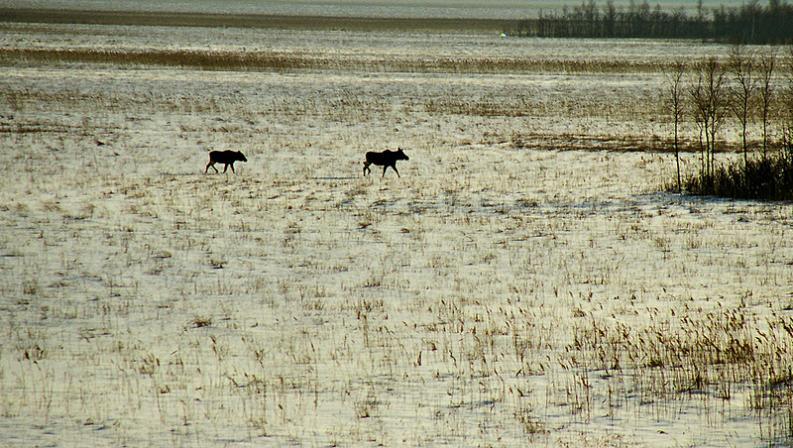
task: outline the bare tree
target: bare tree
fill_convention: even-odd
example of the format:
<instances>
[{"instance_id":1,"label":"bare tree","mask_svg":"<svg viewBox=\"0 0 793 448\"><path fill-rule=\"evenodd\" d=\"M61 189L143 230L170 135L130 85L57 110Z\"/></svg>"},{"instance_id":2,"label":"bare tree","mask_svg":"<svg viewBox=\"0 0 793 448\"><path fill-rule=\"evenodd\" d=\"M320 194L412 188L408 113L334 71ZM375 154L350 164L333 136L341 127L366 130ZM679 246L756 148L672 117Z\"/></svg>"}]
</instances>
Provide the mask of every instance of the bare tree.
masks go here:
<instances>
[{"instance_id":1,"label":"bare tree","mask_svg":"<svg viewBox=\"0 0 793 448\"><path fill-rule=\"evenodd\" d=\"M678 193L682 192L680 163L679 150L679 126L684 114L684 101L683 80L686 69L686 64L682 61L677 61L672 65L671 70L665 73L667 79L668 89L666 95L667 110L672 114L674 126L674 146L677 174L677 181Z\"/></svg>"},{"instance_id":2,"label":"bare tree","mask_svg":"<svg viewBox=\"0 0 793 448\"><path fill-rule=\"evenodd\" d=\"M706 70L707 92L710 110L710 175L713 176L715 169L715 152L717 147L716 140L719 131L723 122L726 103L725 86L725 70L716 58L710 58L705 65Z\"/></svg>"},{"instance_id":3,"label":"bare tree","mask_svg":"<svg viewBox=\"0 0 793 448\"><path fill-rule=\"evenodd\" d=\"M747 129L752 113L757 85L757 80L754 73L755 68L752 55L746 55L742 46L738 45L732 47L729 59L729 69L734 78L735 84L731 91L730 109L741 125L742 148L744 157L744 167L748 167L748 156Z\"/></svg>"},{"instance_id":4,"label":"bare tree","mask_svg":"<svg viewBox=\"0 0 793 448\"><path fill-rule=\"evenodd\" d=\"M786 83L781 96L781 109L780 114L782 122L782 149L786 158L787 162L793 164L793 45L789 49L789 54L787 62L784 66L785 71L784 74Z\"/></svg>"},{"instance_id":5,"label":"bare tree","mask_svg":"<svg viewBox=\"0 0 793 448\"><path fill-rule=\"evenodd\" d=\"M689 90L694 108L694 117L700 130L700 145L703 150L703 173L711 180L715 169L716 138L723 122L726 103L725 96L725 72L723 66L714 56L705 61L698 63L695 68L697 79ZM702 144L703 133L705 140L704 148Z\"/></svg>"},{"instance_id":6,"label":"bare tree","mask_svg":"<svg viewBox=\"0 0 793 448\"><path fill-rule=\"evenodd\" d=\"M698 138L700 153L701 165L700 170L702 174L706 174L706 155L709 144L705 142L705 136L709 135L707 127L707 123L709 122L707 102L705 98L703 74L701 70L701 64L696 64L694 68L694 75L698 79L689 86L688 92L691 102L691 106L690 110L698 131Z\"/></svg>"},{"instance_id":7,"label":"bare tree","mask_svg":"<svg viewBox=\"0 0 793 448\"><path fill-rule=\"evenodd\" d=\"M763 134L763 141L762 145L763 151L763 158L767 157L769 126L769 119L773 105L775 95L773 83L773 78L776 62L776 56L775 52L766 52L761 55L759 64L760 76L760 87L759 92Z\"/></svg>"}]
</instances>

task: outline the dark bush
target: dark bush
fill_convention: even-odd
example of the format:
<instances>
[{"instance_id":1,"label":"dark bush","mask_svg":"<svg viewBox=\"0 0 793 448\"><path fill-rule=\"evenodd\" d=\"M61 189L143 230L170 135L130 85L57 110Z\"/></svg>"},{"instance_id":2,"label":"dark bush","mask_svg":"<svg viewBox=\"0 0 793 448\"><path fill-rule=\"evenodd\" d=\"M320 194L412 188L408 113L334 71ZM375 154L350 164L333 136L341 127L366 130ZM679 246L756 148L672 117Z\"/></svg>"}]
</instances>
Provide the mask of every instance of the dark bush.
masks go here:
<instances>
[{"instance_id":1,"label":"dark bush","mask_svg":"<svg viewBox=\"0 0 793 448\"><path fill-rule=\"evenodd\" d=\"M711 176L701 172L684 179L684 190L690 194L699 195L711 195L743 199L778 200L793 200L793 159L782 154L778 154L764 158L751 159L746 162L742 161L736 161L729 165L717 167Z\"/></svg>"}]
</instances>

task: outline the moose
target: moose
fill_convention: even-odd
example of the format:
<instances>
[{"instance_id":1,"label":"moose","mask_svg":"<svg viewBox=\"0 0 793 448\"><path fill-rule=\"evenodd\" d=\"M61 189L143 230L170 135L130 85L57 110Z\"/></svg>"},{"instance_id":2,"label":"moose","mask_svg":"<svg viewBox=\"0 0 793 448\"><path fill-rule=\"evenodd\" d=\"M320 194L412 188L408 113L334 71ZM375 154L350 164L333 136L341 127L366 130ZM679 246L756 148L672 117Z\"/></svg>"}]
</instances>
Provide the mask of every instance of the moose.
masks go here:
<instances>
[{"instance_id":1,"label":"moose","mask_svg":"<svg viewBox=\"0 0 793 448\"><path fill-rule=\"evenodd\" d=\"M381 177L384 177L386 171L389 166L393 169L399 177L401 177L396 167L396 162L399 160L409 160L409 158L400 147L398 150L396 151L387 150L382 152L367 152L365 155L365 159L363 171L365 177L371 171L369 166L373 164L377 166L383 166L383 172Z\"/></svg>"},{"instance_id":2,"label":"moose","mask_svg":"<svg viewBox=\"0 0 793 448\"><path fill-rule=\"evenodd\" d=\"M205 168L205 174L207 173L209 168L212 167L218 174L218 169L213 165L216 163L221 163L225 165L224 168L223 173L225 173L230 165L233 173L235 173L234 166L235 161L247 162L246 158L242 152L227 150L225 151L209 151L209 161Z\"/></svg>"}]
</instances>

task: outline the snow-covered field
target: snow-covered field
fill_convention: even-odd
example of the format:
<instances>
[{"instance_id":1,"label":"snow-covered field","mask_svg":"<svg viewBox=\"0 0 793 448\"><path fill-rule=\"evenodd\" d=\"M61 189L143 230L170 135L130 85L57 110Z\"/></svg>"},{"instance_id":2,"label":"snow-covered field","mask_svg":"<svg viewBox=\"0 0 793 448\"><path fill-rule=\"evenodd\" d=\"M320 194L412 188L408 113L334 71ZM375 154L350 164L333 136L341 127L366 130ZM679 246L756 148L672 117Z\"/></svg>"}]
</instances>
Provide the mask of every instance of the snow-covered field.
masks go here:
<instances>
[{"instance_id":1,"label":"snow-covered field","mask_svg":"<svg viewBox=\"0 0 793 448\"><path fill-rule=\"evenodd\" d=\"M793 436L793 205L746 202L680 196L661 192L675 170L669 153L633 150L656 145L670 133L656 103L664 77L646 64L727 52L725 47L671 42L519 40L472 34L25 25L0 23L0 45L5 48L270 51L285 55L334 55L334 65L311 69L208 71L150 65L0 59L0 253L0 446L752 446L791 443ZM397 70L451 60L485 62L489 59L593 61L591 70L467 71ZM363 153L401 147L411 157L394 172L362 177ZM249 162L235 164L236 174L203 174L209 149L243 150ZM600 69L611 58L626 62L624 72ZM684 169L695 169L698 155L685 154Z\"/></svg>"}]
</instances>

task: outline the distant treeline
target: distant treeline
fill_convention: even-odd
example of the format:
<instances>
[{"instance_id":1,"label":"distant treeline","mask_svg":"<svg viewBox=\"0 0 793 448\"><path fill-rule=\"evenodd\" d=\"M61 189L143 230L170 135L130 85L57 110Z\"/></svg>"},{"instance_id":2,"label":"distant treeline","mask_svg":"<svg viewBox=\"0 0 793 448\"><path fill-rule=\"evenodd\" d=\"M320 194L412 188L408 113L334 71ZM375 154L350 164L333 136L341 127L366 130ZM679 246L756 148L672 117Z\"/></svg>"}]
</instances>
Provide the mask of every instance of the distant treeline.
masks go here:
<instances>
[{"instance_id":1,"label":"distant treeline","mask_svg":"<svg viewBox=\"0 0 793 448\"><path fill-rule=\"evenodd\" d=\"M691 16L683 7L669 11L663 11L658 3L654 8L645 0L639 5L632 0L628 7L617 7L612 0L608 0L603 8L593 0L586 0L578 6L571 8L565 6L561 11L549 13L541 12L538 18L519 21L513 33L521 36L597 38L683 38L700 39L734 43L781 44L793 43L793 7L782 0L770 0L767 6L760 6L757 0L752 1L739 7L722 7L706 10L700 0L696 9Z\"/></svg>"}]
</instances>

